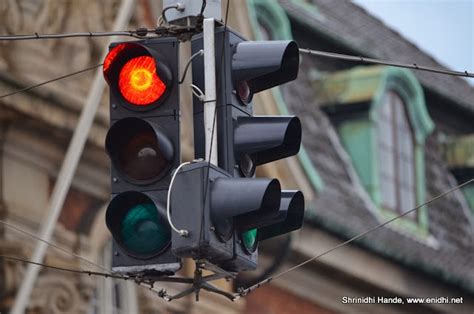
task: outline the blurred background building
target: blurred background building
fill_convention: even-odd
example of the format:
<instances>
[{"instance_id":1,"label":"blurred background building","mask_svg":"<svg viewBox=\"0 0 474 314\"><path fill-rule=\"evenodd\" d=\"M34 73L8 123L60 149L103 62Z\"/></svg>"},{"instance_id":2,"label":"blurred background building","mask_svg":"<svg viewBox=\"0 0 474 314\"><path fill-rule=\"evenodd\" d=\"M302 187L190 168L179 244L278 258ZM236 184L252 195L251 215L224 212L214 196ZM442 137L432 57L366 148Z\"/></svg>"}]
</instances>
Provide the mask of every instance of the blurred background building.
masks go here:
<instances>
[{"instance_id":1,"label":"blurred background building","mask_svg":"<svg viewBox=\"0 0 474 314\"><path fill-rule=\"evenodd\" d=\"M220 287L231 290L264 279L272 272L284 270L422 203L474 177L474 88L461 78L390 67L359 65L349 62L302 55L300 73L297 80L278 89L256 95L254 102L258 114L293 114L300 117L303 127L303 148L298 156L260 167L257 176L278 177L284 188L298 188L304 192L307 204L305 225L298 233L273 240L260 247L260 263L258 271L241 275L234 283L220 283ZM188 312L217 313L240 312L244 313L427 312L471 312L474 307L474 183L409 214L351 244L287 274L234 303L220 297L204 293L198 303L192 296L168 304L151 292L132 283L43 269L35 284L28 311L34 313L175 313ZM38 233L60 166L92 81L94 70L0 99L0 219L34 234ZM251 39L295 39L300 47L444 68L441 64L359 7L348 1L304 0L251 0L231 2L228 25ZM110 236L104 221L105 207L109 200L109 162L104 150L104 140L108 127L108 103L105 94L54 233L53 242L103 265L111 263ZM53 40L0 41L0 95L5 94L32 84L98 64L105 47L104 38L72 38ZM53 33L110 30L121 0L88 1L0 1L0 34ZM0 258L0 312L6 312L12 305L25 271L24 264ZM36 240L0 223L0 254L30 259ZM388 297L462 297L462 304L344 304L341 299L345 297L383 296ZM162 9L161 1L137 0L129 29L141 26L154 27ZM190 91L183 88L183 160L193 159ZM89 269L93 267L50 247L44 263L77 269ZM192 274L193 263L185 263L182 274ZM173 292L182 287L169 284L156 284ZM189 56L189 44L185 44L182 56L184 62Z\"/></svg>"}]
</instances>

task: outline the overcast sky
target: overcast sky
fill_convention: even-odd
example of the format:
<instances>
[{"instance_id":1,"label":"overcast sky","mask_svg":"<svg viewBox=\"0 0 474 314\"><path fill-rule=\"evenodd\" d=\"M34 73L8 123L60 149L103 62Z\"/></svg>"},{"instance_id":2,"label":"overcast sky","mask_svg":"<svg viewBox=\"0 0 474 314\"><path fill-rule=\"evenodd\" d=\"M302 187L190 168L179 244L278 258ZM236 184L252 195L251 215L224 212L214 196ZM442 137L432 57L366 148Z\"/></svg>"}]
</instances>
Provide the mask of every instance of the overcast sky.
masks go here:
<instances>
[{"instance_id":1,"label":"overcast sky","mask_svg":"<svg viewBox=\"0 0 474 314\"><path fill-rule=\"evenodd\" d=\"M454 70L474 72L474 0L355 0L355 2L380 19L407 38L442 64ZM474 79L467 80L474 86Z\"/></svg>"}]
</instances>

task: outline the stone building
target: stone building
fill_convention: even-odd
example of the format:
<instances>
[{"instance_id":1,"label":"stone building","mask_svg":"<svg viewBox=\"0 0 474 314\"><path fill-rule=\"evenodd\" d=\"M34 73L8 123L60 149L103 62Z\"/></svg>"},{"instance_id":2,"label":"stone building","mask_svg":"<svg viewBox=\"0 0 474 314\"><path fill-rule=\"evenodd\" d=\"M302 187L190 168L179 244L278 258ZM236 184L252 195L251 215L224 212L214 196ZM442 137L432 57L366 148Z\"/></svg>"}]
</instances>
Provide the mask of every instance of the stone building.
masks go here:
<instances>
[{"instance_id":1,"label":"stone building","mask_svg":"<svg viewBox=\"0 0 474 314\"><path fill-rule=\"evenodd\" d=\"M474 160L474 88L459 78L390 67L361 65L345 61L302 55L300 73L296 81L256 95L254 102L257 114L293 114L300 117L303 127L303 145L299 156L262 166L257 176L278 177L284 188L298 188L304 192L307 204L304 227L290 238L282 237L262 245L258 271L241 275L235 283L218 283L222 288L230 290L244 286L303 261L473 178ZM131 283L42 269L34 287L28 310L33 313L117 313L244 312L248 313L423 312L470 312L474 306L474 272L471 266L474 255L474 188L471 184L411 213L348 245L298 268L234 303L220 297L204 293L196 304L194 296L167 303L154 294ZM48 202L69 142L90 87L94 71L88 72L0 99L0 220L37 234L48 207ZM250 0L230 2L229 25L250 39L295 39L301 47L443 68L437 61L352 2L320 0ZM110 195L109 161L104 151L104 140L108 127L108 104L105 93L54 233L53 242L102 265L110 263L110 234L105 226L104 214ZM0 96L27 86L101 63L106 40L101 37L52 40L0 41ZM111 30L120 0L46 1L0 1L0 34L52 33ZM0 258L0 313L11 307L24 274L25 264ZM0 254L29 259L37 241L4 224L0 224ZM346 304L344 298L380 297L432 297L463 298L459 304ZM154 27L161 12L161 1L137 0L129 28ZM182 90L183 160L193 159L189 91ZM93 266L50 247L44 263L75 269L89 269ZM192 274L192 264L186 262L181 273ZM189 45L183 46L183 61L189 57ZM182 287L159 284L172 292Z\"/></svg>"}]
</instances>

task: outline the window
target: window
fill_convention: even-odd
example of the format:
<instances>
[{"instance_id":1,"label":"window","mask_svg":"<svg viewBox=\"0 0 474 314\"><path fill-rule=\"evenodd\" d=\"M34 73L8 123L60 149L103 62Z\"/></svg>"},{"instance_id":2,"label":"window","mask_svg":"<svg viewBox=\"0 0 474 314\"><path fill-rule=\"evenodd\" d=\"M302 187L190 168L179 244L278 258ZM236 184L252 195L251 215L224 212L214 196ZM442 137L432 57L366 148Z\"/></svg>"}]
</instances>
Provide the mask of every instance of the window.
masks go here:
<instances>
[{"instance_id":1,"label":"window","mask_svg":"<svg viewBox=\"0 0 474 314\"><path fill-rule=\"evenodd\" d=\"M381 205L386 209L401 213L416 207L416 185L414 146L415 144L413 131L407 115L406 107L400 96L396 93L392 91L388 91L384 99L383 103L378 110L378 118L376 123L377 145L377 154L379 169ZM413 211L408 216L412 218L417 217Z\"/></svg>"},{"instance_id":2,"label":"window","mask_svg":"<svg viewBox=\"0 0 474 314\"><path fill-rule=\"evenodd\" d=\"M341 137L342 142L353 162L354 167L363 185L383 219L391 219L401 213L412 209L425 201L426 183L424 151L426 139L435 128L427 110L422 87L411 71L393 67L371 66L360 66L351 69L325 75L320 79L325 81L318 88L319 95L324 95L321 106L334 122ZM398 219L394 224L399 229L424 238L429 234L427 205L408 215L408 219Z\"/></svg>"}]
</instances>

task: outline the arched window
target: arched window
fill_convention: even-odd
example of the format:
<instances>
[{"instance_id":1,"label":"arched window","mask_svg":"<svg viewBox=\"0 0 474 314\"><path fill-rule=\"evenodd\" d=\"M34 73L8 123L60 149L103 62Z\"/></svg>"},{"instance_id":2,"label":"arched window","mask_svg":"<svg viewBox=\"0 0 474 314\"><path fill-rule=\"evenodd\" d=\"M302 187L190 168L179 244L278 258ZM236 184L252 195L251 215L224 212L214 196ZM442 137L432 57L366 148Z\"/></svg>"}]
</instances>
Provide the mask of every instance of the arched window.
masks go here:
<instances>
[{"instance_id":1,"label":"arched window","mask_svg":"<svg viewBox=\"0 0 474 314\"><path fill-rule=\"evenodd\" d=\"M401 97L393 91L387 91L383 103L378 110L378 116L376 124L377 144L377 154L379 170L381 205L386 209L400 213L410 210L416 206L416 179L414 147L415 143L413 130L408 117L406 107ZM413 218L416 216L414 212L408 215Z\"/></svg>"}]
</instances>

